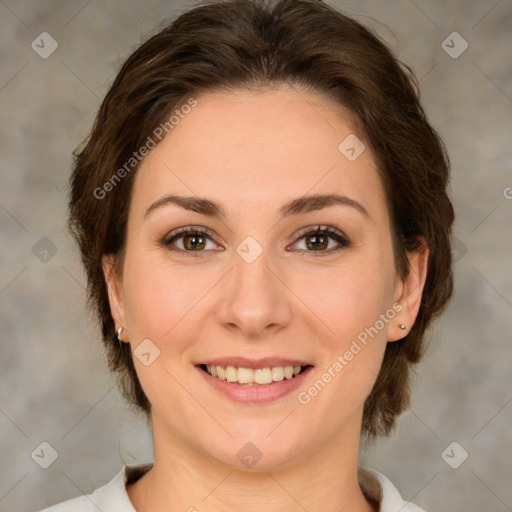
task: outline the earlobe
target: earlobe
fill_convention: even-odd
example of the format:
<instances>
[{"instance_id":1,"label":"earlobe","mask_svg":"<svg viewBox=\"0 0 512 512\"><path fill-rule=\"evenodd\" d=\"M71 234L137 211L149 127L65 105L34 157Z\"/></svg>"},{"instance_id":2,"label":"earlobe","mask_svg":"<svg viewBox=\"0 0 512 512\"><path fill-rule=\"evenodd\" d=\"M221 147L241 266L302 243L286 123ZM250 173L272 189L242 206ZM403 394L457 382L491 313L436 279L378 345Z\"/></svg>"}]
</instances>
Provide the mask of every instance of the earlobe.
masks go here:
<instances>
[{"instance_id":1,"label":"earlobe","mask_svg":"<svg viewBox=\"0 0 512 512\"><path fill-rule=\"evenodd\" d=\"M107 255L103 255L102 260L102 264L103 272L107 288L111 313L116 325L116 330L120 327L125 327L126 325L124 307L122 296L122 284L116 272L114 255L109 254Z\"/></svg>"},{"instance_id":2,"label":"earlobe","mask_svg":"<svg viewBox=\"0 0 512 512\"><path fill-rule=\"evenodd\" d=\"M388 330L388 341L397 341L405 337L411 329L416 319L420 308L422 296L427 274L429 250L426 242L422 240L420 247L414 251L408 254L409 263L410 267L408 275L397 283L397 295L396 300L401 306L400 312L396 316L393 323Z\"/></svg>"}]
</instances>

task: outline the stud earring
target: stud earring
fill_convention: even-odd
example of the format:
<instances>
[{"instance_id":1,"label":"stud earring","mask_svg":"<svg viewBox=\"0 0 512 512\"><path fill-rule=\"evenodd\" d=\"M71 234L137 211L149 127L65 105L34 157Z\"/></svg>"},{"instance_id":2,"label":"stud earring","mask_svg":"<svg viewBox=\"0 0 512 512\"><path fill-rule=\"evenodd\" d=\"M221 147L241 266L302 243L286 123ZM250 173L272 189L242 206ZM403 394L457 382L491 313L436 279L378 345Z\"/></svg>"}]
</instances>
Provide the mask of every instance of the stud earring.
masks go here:
<instances>
[{"instance_id":1,"label":"stud earring","mask_svg":"<svg viewBox=\"0 0 512 512\"><path fill-rule=\"evenodd\" d=\"M407 328L405 324L400 324L399 327L400 329L405 330Z\"/></svg>"},{"instance_id":2,"label":"stud earring","mask_svg":"<svg viewBox=\"0 0 512 512\"><path fill-rule=\"evenodd\" d=\"M121 333L122 333L124 329L123 327L119 327L117 330L117 338L120 346L122 346L123 342L123 340L121 338Z\"/></svg>"}]
</instances>

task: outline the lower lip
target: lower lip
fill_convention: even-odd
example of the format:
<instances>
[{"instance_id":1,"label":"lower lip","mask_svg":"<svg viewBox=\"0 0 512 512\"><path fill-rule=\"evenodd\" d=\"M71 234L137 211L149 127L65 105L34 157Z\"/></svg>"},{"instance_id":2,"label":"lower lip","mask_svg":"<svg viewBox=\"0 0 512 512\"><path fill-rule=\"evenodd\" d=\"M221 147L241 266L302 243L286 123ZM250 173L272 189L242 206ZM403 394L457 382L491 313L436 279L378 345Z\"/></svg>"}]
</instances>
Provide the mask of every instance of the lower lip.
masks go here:
<instances>
[{"instance_id":1,"label":"lower lip","mask_svg":"<svg viewBox=\"0 0 512 512\"><path fill-rule=\"evenodd\" d=\"M313 367L311 366L295 377L290 379L286 379L266 385L257 384L255 385L243 385L236 383L231 383L225 380L221 380L212 376L197 365L198 371L202 374L204 379L213 387L233 400L238 402L247 403L263 403L273 401L283 397L299 387L302 383Z\"/></svg>"}]
</instances>

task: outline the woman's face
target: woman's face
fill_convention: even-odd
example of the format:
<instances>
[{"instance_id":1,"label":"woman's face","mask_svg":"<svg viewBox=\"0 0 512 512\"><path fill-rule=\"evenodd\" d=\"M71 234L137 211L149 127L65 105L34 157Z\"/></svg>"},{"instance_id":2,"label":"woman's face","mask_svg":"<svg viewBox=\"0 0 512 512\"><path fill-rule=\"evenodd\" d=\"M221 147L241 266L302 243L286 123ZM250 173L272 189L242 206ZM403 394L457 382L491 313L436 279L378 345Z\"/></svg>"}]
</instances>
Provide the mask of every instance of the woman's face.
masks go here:
<instances>
[{"instance_id":1,"label":"woman's face","mask_svg":"<svg viewBox=\"0 0 512 512\"><path fill-rule=\"evenodd\" d=\"M387 342L402 338L407 333L397 326L414 322L421 291L418 281L405 282L396 276L389 219L384 192L369 148L364 148L346 114L322 96L286 87L256 92L207 93L196 97L197 103L143 161L135 177L129 215L124 271L117 281L109 281L110 302L116 325L125 327L124 339L129 339L139 380L151 403L155 443L177 442L200 454L237 467L276 468L329 449L342 439L359 442L363 404L377 377ZM226 370L228 380L265 382L273 375L273 384L240 384L209 375L200 365L249 368L241 371ZM282 378L287 366L307 368L295 378ZM333 233L317 231L327 226Z\"/></svg>"}]
</instances>

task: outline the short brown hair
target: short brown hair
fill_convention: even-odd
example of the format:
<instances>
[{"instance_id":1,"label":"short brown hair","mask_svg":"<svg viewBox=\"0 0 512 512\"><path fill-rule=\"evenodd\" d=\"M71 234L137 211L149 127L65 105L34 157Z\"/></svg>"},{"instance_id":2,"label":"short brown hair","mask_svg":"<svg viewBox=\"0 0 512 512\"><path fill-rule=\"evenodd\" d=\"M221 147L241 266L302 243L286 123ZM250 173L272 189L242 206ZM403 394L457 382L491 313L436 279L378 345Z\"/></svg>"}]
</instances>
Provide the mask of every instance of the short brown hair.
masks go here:
<instances>
[{"instance_id":1,"label":"short brown hair","mask_svg":"<svg viewBox=\"0 0 512 512\"><path fill-rule=\"evenodd\" d=\"M381 370L364 407L363 431L369 438L390 433L398 416L410 403L409 377L411 364L419 361L423 353L425 331L433 318L440 314L452 293L453 283L450 242L454 211L446 191L449 179L449 161L444 144L427 120L419 100L419 87L413 71L395 58L387 47L368 29L319 0L279 0L270 6L263 0L229 0L203 3L189 10L144 43L127 59L102 103L86 146L76 154L70 185L69 228L79 245L88 280L88 304L99 315L110 368L117 374L125 399L150 414L151 406L138 380L128 344L118 345L102 267L102 255L115 254L121 267L124 254L130 197L137 164L119 180L112 183L112 178L153 133L187 98L205 91L249 89L285 84L322 94L352 113L362 135L372 151L384 186L391 219L396 270L404 278L409 271L407 253L418 249L422 238L429 248L427 277L416 322L404 339L387 345Z\"/></svg>"}]
</instances>

